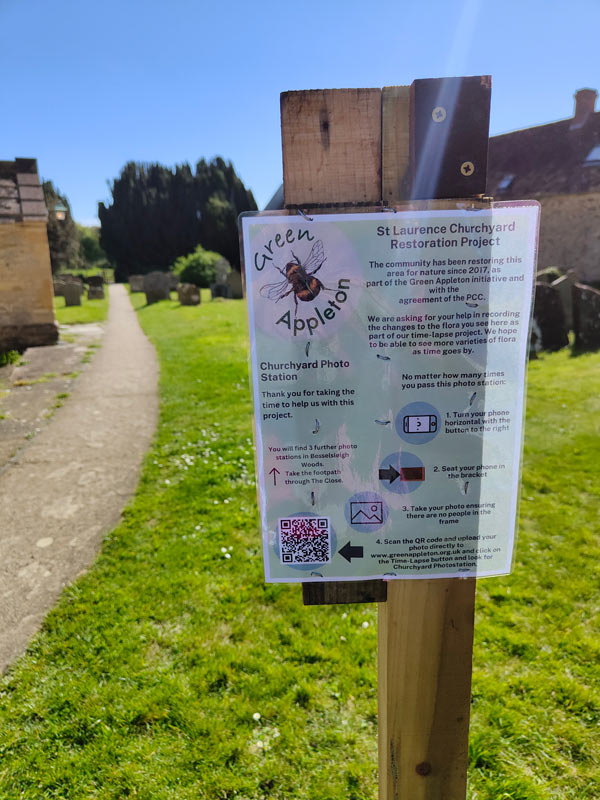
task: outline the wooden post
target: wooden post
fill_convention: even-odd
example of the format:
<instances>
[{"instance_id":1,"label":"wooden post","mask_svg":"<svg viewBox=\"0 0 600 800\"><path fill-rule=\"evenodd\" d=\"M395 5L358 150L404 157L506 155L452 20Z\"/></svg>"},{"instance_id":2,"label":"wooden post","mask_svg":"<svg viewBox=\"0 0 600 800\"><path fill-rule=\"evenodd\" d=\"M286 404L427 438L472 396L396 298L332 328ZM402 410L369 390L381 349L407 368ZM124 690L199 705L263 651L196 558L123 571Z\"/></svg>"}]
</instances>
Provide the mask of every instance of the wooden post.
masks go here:
<instances>
[{"instance_id":1,"label":"wooden post","mask_svg":"<svg viewBox=\"0 0 600 800\"><path fill-rule=\"evenodd\" d=\"M475 579L437 579L431 580L389 581L387 603L379 605L378 649L379 750L379 800L464 800L466 793L475 590ZM382 96L382 198L388 204L408 200L413 192L415 165L414 125L409 115L414 114L415 85L411 107L409 87L386 87ZM448 193L458 196L466 192L459 182L465 179L457 168L454 186L445 169ZM431 115L431 109L424 108L420 116ZM485 162L483 180L485 186Z\"/></svg>"},{"instance_id":2,"label":"wooden post","mask_svg":"<svg viewBox=\"0 0 600 800\"><path fill-rule=\"evenodd\" d=\"M381 202L381 89L364 89L314 90L289 92L281 94L281 114L284 190L284 204L286 208L308 208L316 214L321 206L373 206ZM384 581L341 581L332 583L304 583L303 597L305 605L385 601L387 586Z\"/></svg>"},{"instance_id":3,"label":"wooden post","mask_svg":"<svg viewBox=\"0 0 600 800\"><path fill-rule=\"evenodd\" d=\"M285 206L306 208L311 213L318 213L320 207L384 206L413 197L422 197L421 186L433 186L433 197L461 197L481 194L485 183L490 81L485 77L434 81L416 81L412 87L388 87L383 89L305 91L282 94L281 103ZM475 588L475 579L393 580L387 583L387 601L379 605L379 738L380 800L465 800L466 784ZM384 599L374 595L372 582L304 584L305 603L362 602ZM452 157L445 158L436 144L441 170L434 180L426 180L428 152L415 137L420 137L432 114L431 101L435 109L443 103L450 133L443 143Z\"/></svg>"},{"instance_id":4,"label":"wooden post","mask_svg":"<svg viewBox=\"0 0 600 800\"><path fill-rule=\"evenodd\" d=\"M379 800L465 800L466 787L474 612L475 579L390 581L387 602L379 606L378 678L379 710Z\"/></svg>"}]
</instances>

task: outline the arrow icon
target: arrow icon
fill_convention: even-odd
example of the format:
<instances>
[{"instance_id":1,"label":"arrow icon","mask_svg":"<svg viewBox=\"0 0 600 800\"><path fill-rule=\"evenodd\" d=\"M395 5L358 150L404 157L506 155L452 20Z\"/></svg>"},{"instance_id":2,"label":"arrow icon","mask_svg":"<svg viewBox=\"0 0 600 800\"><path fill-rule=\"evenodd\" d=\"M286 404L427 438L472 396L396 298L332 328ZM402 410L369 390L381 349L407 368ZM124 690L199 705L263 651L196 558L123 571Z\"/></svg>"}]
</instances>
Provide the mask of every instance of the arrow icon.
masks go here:
<instances>
[{"instance_id":1,"label":"arrow icon","mask_svg":"<svg viewBox=\"0 0 600 800\"><path fill-rule=\"evenodd\" d=\"M276 486L276 478L280 473L280 471L275 467L273 467L271 471L269 472L270 476L272 473L273 477L273 485Z\"/></svg>"},{"instance_id":2,"label":"arrow icon","mask_svg":"<svg viewBox=\"0 0 600 800\"><path fill-rule=\"evenodd\" d=\"M363 546L352 546L349 540L338 552L350 563L352 558L363 558Z\"/></svg>"},{"instance_id":3,"label":"arrow icon","mask_svg":"<svg viewBox=\"0 0 600 800\"><path fill-rule=\"evenodd\" d=\"M389 469L379 469L379 480L389 480L390 486L399 476L400 478L400 474L390 463Z\"/></svg>"}]
</instances>

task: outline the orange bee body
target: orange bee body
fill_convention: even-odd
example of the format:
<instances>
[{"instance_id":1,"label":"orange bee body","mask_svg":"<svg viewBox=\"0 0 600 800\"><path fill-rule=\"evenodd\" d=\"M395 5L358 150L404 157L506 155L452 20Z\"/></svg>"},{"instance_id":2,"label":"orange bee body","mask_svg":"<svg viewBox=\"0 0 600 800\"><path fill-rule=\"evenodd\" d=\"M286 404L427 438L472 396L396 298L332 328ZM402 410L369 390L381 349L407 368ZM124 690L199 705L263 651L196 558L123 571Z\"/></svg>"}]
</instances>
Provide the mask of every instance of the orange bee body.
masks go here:
<instances>
[{"instance_id":1,"label":"orange bee body","mask_svg":"<svg viewBox=\"0 0 600 800\"><path fill-rule=\"evenodd\" d=\"M319 293L323 285L314 275L309 275L302 265L294 262L290 262L285 266L286 277L290 284L297 299L301 301L307 302L315 299Z\"/></svg>"},{"instance_id":2,"label":"orange bee body","mask_svg":"<svg viewBox=\"0 0 600 800\"><path fill-rule=\"evenodd\" d=\"M260 289L260 295L277 302L293 293L296 309L299 301L308 302L315 300L321 290L327 290L320 280L314 274L321 268L326 258L321 240L315 242L304 264L292 251L293 260L287 263L284 269L276 267L284 277L283 281L267 284Z\"/></svg>"}]
</instances>

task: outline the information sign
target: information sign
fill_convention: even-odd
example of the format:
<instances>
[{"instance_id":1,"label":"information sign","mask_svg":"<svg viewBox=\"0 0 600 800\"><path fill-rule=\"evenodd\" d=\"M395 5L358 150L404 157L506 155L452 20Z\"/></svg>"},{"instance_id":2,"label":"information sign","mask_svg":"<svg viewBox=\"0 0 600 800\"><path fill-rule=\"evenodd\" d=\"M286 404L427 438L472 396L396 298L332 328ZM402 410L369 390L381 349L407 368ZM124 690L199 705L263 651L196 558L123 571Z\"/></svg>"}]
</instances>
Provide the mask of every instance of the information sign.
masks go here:
<instances>
[{"instance_id":1,"label":"information sign","mask_svg":"<svg viewBox=\"0 0 600 800\"><path fill-rule=\"evenodd\" d=\"M539 212L538 203L500 203L485 208L303 216L278 214L241 217L249 314L258 473L266 579L275 582L393 578L422 578L506 574L511 568L518 499L525 378Z\"/></svg>"}]
</instances>

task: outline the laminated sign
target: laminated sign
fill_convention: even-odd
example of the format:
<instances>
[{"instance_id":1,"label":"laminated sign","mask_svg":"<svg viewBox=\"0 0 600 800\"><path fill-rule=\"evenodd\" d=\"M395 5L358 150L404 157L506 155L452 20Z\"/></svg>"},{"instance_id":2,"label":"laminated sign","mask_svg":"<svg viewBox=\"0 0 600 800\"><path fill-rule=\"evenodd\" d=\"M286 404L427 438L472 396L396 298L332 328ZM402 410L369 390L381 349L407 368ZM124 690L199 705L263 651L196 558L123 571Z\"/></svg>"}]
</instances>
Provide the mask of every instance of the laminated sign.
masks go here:
<instances>
[{"instance_id":1,"label":"laminated sign","mask_svg":"<svg viewBox=\"0 0 600 800\"><path fill-rule=\"evenodd\" d=\"M510 571L517 513L526 368L537 240L539 205L531 202L495 204L479 210L438 210L305 216L288 214L244 215L241 220L249 314L258 475L266 576L270 582L323 581L382 578L425 578L499 575Z\"/></svg>"}]
</instances>

